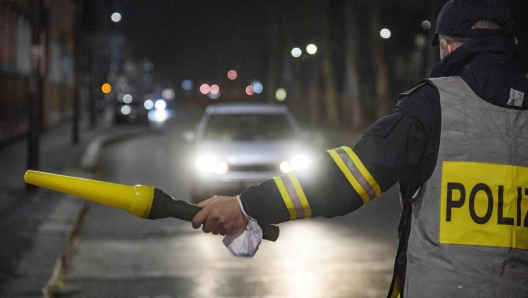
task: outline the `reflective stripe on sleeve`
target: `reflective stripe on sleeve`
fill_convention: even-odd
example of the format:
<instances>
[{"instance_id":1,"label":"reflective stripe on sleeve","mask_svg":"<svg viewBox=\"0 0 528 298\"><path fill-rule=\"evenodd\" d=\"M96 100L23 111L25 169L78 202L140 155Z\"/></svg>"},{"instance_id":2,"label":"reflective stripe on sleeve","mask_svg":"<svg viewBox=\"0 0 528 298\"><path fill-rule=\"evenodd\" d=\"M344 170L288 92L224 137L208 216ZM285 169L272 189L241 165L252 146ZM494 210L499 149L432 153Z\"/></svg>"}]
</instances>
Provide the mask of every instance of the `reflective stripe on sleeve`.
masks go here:
<instances>
[{"instance_id":1,"label":"reflective stripe on sleeve","mask_svg":"<svg viewBox=\"0 0 528 298\"><path fill-rule=\"evenodd\" d=\"M294 173L291 172L280 176L274 177L275 182L284 201L290 215L290 220L294 220L304 218L310 218L312 214L308 201L297 178Z\"/></svg>"},{"instance_id":2,"label":"reflective stripe on sleeve","mask_svg":"<svg viewBox=\"0 0 528 298\"><path fill-rule=\"evenodd\" d=\"M370 200L381 194L380 188L374 178L369 172L351 148L344 146L339 148L328 150L329 153L356 192L359 194L365 204Z\"/></svg>"}]
</instances>

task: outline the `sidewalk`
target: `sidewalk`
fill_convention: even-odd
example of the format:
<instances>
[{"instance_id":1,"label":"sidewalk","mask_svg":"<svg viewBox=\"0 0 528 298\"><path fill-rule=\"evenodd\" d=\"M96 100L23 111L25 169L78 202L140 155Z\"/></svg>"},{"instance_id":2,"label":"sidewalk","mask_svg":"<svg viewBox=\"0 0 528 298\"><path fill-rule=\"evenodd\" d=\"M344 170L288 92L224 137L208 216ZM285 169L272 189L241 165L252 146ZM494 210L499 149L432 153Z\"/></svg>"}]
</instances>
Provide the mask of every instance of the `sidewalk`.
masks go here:
<instances>
[{"instance_id":1,"label":"sidewalk","mask_svg":"<svg viewBox=\"0 0 528 298\"><path fill-rule=\"evenodd\" d=\"M23 139L0 149L0 297L47 297L50 288L59 281L60 273L68 261L72 243L75 239L76 230L88 209L88 205L81 199L44 189L28 193L23 179L27 162L27 140ZM92 178L93 169L97 162L102 148L108 143L149 132L149 128L142 126L123 125L117 126L109 123L101 122L93 129L89 129L87 124L81 124L79 144L73 145L71 139L72 127L71 122L64 122L41 134L40 155L40 171L86 178Z\"/></svg>"}]
</instances>

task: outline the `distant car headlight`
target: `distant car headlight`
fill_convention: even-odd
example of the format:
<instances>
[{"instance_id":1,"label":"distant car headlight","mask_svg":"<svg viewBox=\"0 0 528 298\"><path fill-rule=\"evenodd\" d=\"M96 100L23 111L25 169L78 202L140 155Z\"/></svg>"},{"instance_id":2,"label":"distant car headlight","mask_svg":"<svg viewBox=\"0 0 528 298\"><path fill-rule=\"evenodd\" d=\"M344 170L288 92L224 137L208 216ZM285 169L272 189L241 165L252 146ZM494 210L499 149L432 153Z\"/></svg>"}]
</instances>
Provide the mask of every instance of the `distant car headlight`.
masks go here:
<instances>
[{"instance_id":1,"label":"distant car headlight","mask_svg":"<svg viewBox=\"0 0 528 298\"><path fill-rule=\"evenodd\" d=\"M283 161L282 163L281 161L280 167L280 171L283 173L287 173L293 170L289 162L287 161Z\"/></svg>"},{"instance_id":2,"label":"distant car headlight","mask_svg":"<svg viewBox=\"0 0 528 298\"><path fill-rule=\"evenodd\" d=\"M199 171L207 173L215 173L218 175L222 175L228 172L228 166L226 162L222 161L217 161L217 160L214 156L210 155L202 155L197 159L196 166Z\"/></svg>"},{"instance_id":3,"label":"distant car headlight","mask_svg":"<svg viewBox=\"0 0 528 298\"><path fill-rule=\"evenodd\" d=\"M144 105L145 109L150 110L154 108L154 104L152 100L151 99L147 99L146 101L145 99Z\"/></svg>"},{"instance_id":4,"label":"distant car headlight","mask_svg":"<svg viewBox=\"0 0 528 298\"><path fill-rule=\"evenodd\" d=\"M161 99L160 99L155 102L154 107L157 110L165 110L167 105L165 101Z\"/></svg>"},{"instance_id":5,"label":"distant car headlight","mask_svg":"<svg viewBox=\"0 0 528 298\"><path fill-rule=\"evenodd\" d=\"M121 106L119 110L121 114L125 115L129 115L130 114L132 110L130 106L126 105L122 105L124 106Z\"/></svg>"},{"instance_id":6,"label":"distant car headlight","mask_svg":"<svg viewBox=\"0 0 528 298\"><path fill-rule=\"evenodd\" d=\"M215 172L218 175L222 175L228 172L229 167L228 166L226 162L222 161L217 164Z\"/></svg>"},{"instance_id":7,"label":"distant car headlight","mask_svg":"<svg viewBox=\"0 0 528 298\"><path fill-rule=\"evenodd\" d=\"M311 162L310 158L307 156L302 154L298 154L298 155L293 156L291 160L289 161L283 161L280 165L280 171L283 173L287 173L294 170L304 168L308 166Z\"/></svg>"},{"instance_id":8,"label":"distant car headlight","mask_svg":"<svg viewBox=\"0 0 528 298\"><path fill-rule=\"evenodd\" d=\"M299 155L295 155L291 160L291 164L294 169L303 168L307 166L311 163L311 161L306 155L300 154Z\"/></svg>"}]
</instances>

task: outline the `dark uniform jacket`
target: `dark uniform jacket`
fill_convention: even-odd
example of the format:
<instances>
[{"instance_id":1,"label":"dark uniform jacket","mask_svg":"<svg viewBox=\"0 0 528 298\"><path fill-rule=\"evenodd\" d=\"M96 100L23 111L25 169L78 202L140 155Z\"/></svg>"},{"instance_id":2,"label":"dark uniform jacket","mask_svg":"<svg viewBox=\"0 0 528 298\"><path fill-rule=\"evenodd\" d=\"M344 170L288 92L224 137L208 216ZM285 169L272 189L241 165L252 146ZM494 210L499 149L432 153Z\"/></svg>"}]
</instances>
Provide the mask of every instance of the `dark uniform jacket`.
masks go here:
<instances>
[{"instance_id":1,"label":"dark uniform jacket","mask_svg":"<svg viewBox=\"0 0 528 298\"><path fill-rule=\"evenodd\" d=\"M441 125L441 109L438 91L429 81L423 83L401 95L392 113L376 121L365 133L361 140L351 148L346 146L327 151L316 165L317 172L308 173L302 170L280 176L244 191L239 197L247 214L262 222L277 223L316 216L332 217L349 213L360 207L398 182L400 187L403 210L399 228L400 243L395 264L395 273L389 295L396 297L403 287L410 216L410 202L420 188L429 178L435 169L438 155ZM505 108L527 110L528 104L528 81L526 73L519 62L515 44L512 40L493 36L470 41L454 51L437 64L432 72L431 78L460 76L478 97L494 105Z\"/></svg>"}]
</instances>

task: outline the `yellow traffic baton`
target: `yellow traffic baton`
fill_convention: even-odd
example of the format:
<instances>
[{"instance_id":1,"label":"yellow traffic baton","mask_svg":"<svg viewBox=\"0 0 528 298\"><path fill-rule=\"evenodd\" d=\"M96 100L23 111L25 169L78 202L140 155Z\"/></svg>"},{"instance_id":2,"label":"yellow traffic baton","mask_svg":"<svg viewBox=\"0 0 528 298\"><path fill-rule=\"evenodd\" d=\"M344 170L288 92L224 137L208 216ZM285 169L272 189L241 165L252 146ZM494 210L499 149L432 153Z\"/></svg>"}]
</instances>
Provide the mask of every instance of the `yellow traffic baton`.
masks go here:
<instances>
[{"instance_id":1,"label":"yellow traffic baton","mask_svg":"<svg viewBox=\"0 0 528 298\"><path fill-rule=\"evenodd\" d=\"M176 200L159 189L151 186L141 185L132 186L87 179L37 171L27 170L24 176L24 180L26 183L64 193L127 211L134 216L153 220L170 217L185 220L190 222L194 217L202 208L198 206L182 200ZM274 241L279 237L279 228L275 225L259 223L263 232L263 239Z\"/></svg>"}]
</instances>

